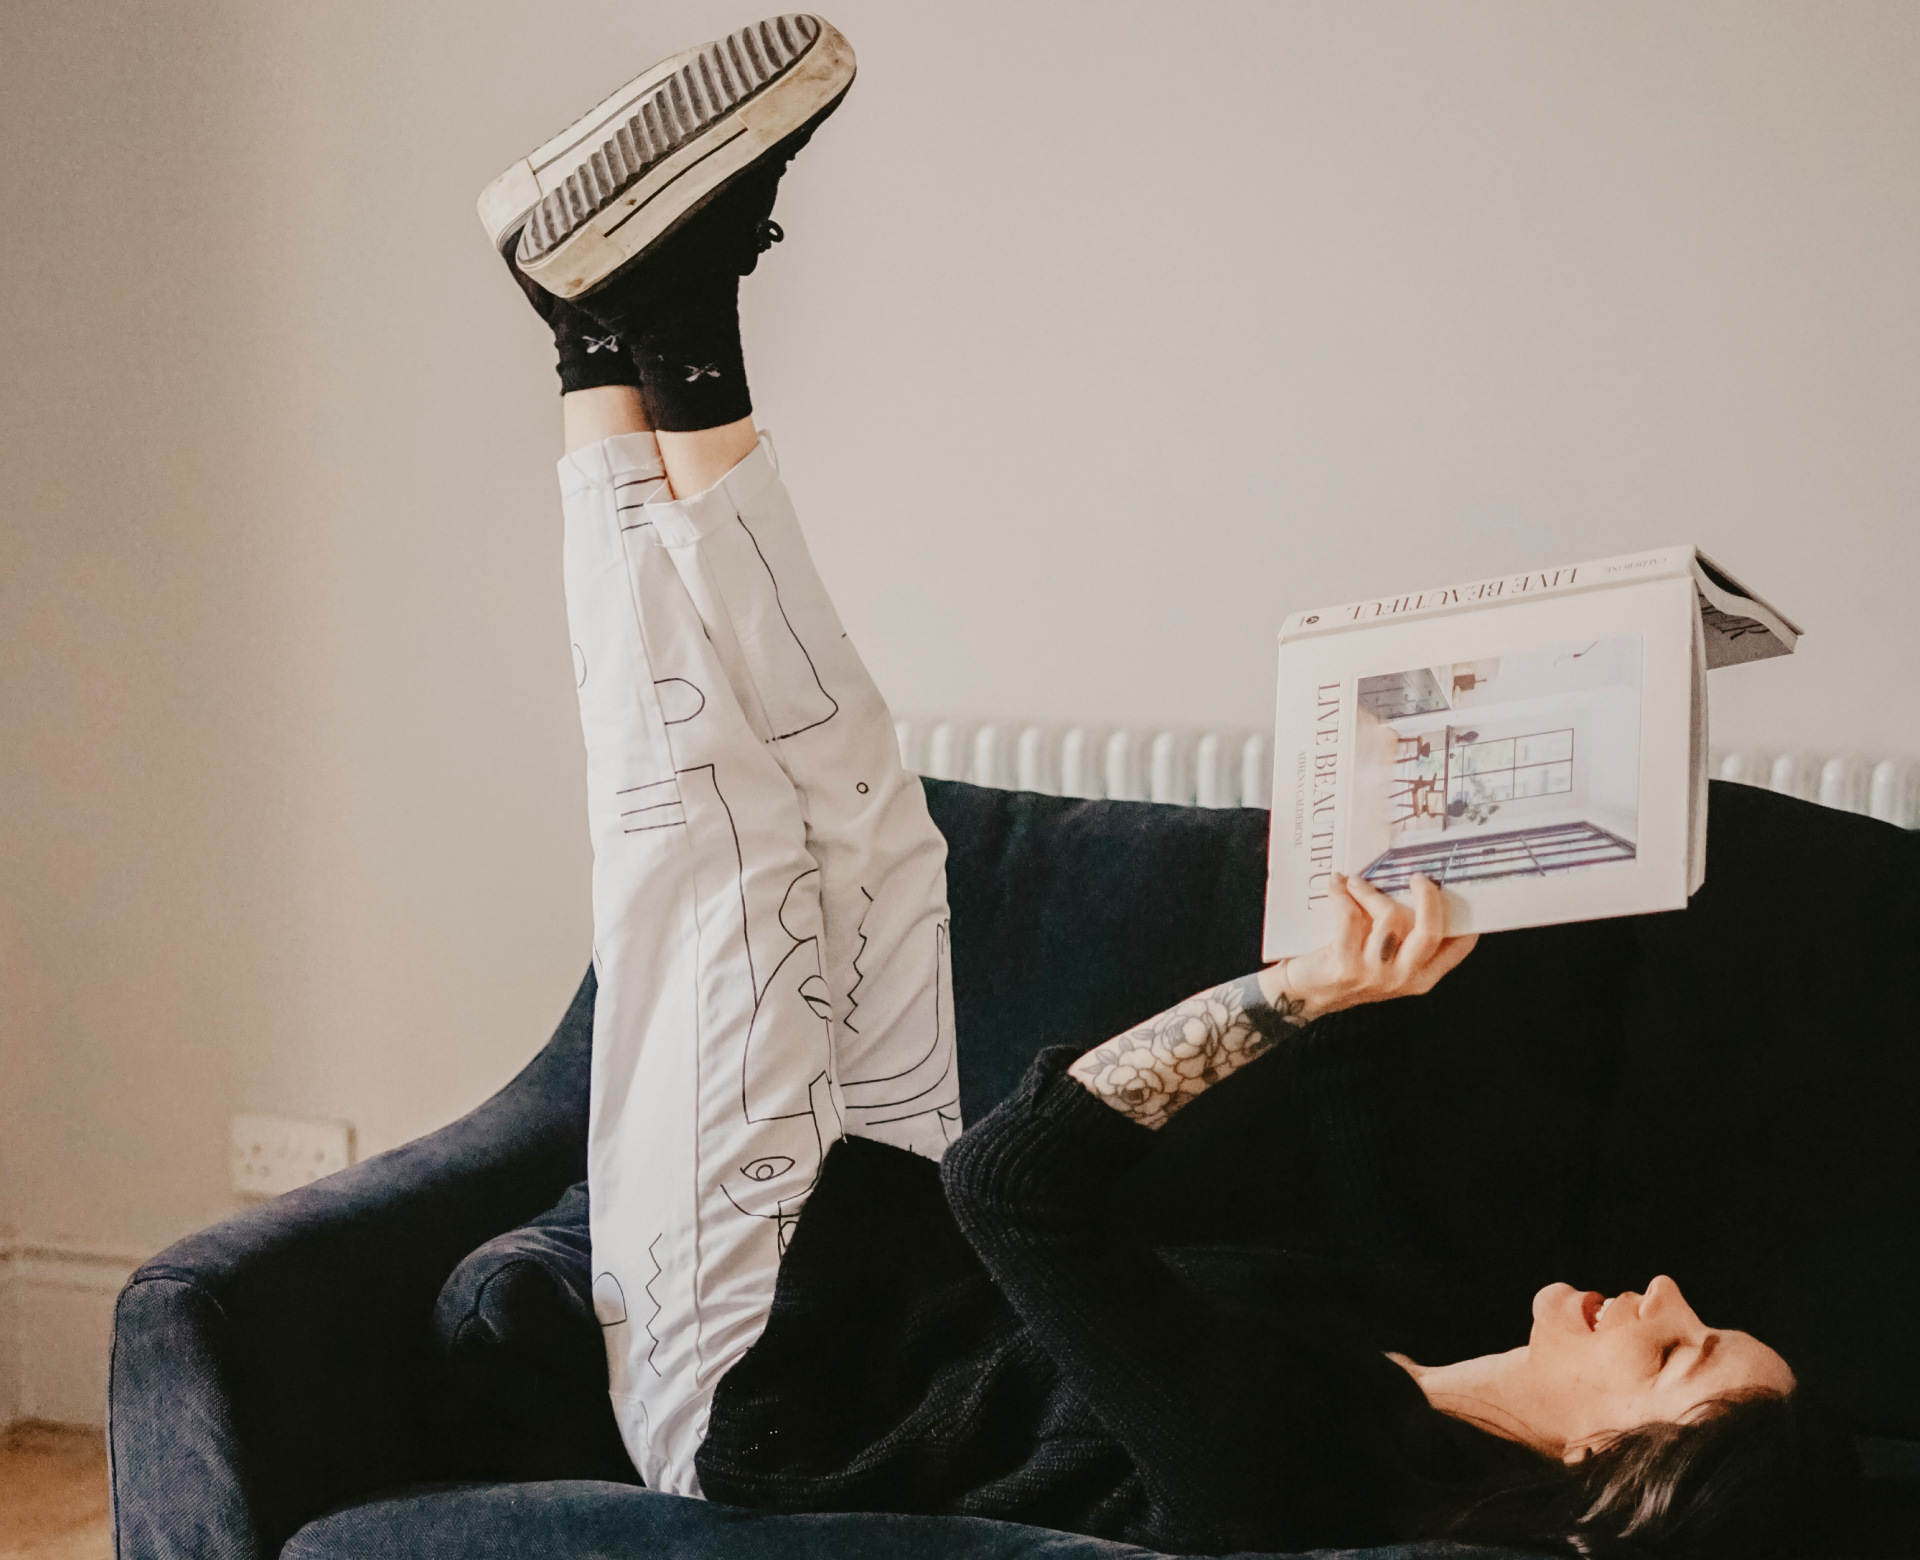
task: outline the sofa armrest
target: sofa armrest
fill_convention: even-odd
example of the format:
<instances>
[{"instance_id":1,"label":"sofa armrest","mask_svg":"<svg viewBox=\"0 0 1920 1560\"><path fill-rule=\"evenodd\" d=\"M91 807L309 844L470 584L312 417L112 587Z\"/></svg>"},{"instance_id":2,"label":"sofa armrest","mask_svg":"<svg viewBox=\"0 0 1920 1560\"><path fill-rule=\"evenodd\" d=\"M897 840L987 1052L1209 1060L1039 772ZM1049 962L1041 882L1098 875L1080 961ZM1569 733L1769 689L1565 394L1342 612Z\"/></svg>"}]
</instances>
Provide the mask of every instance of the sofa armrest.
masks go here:
<instances>
[{"instance_id":1,"label":"sofa armrest","mask_svg":"<svg viewBox=\"0 0 1920 1560\"><path fill-rule=\"evenodd\" d=\"M475 1246L534 1217L584 1175L594 982L590 971L552 1039L523 1071L482 1106L442 1130L193 1235L156 1256L132 1275L116 1306L109 1388L109 1431L116 1553L120 1560L246 1560L274 1556L291 1533L323 1510L396 1484L452 1476L437 1430L438 1391L429 1341L434 1300L449 1273Z\"/></svg>"}]
</instances>

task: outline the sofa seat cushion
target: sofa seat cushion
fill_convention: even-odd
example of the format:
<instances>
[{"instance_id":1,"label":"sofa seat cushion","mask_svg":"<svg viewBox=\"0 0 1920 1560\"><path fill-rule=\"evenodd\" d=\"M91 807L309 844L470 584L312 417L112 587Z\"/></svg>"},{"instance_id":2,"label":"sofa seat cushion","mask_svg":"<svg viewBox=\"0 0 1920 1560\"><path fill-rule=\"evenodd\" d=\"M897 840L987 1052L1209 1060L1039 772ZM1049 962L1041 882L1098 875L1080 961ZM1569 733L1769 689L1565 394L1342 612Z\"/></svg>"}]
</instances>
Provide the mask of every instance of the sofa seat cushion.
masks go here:
<instances>
[{"instance_id":1,"label":"sofa seat cushion","mask_svg":"<svg viewBox=\"0 0 1920 1560\"><path fill-rule=\"evenodd\" d=\"M951 1560L1162 1560L1153 1552L1130 1545L979 1518L881 1514L776 1515L605 1482L577 1480L400 1491L346 1507L305 1525L283 1547L281 1560L354 1560L405 1555L410 1560L602 1560L670 1555L680 1560L893 1560L900 1555L932 1555ZM1340 1560L1497 1560L1511 1552L1425 1543L1340 1552Z\"/></svg>"}]
</instances>

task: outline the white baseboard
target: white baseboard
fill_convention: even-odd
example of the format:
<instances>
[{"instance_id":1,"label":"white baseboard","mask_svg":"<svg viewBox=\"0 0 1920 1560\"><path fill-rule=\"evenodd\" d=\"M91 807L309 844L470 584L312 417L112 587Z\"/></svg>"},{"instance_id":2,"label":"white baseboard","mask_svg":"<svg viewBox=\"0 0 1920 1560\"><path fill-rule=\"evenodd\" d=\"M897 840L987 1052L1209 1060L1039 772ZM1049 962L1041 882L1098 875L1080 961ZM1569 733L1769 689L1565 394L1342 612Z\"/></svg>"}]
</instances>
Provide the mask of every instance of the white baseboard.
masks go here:
<instances>
[{"instance_id":1,"label":"white baseboard","mask_svg":"<svg viewBox=\"0 0 1920 1560\"><path fill-rule=\"evenodd\" d=\"M108 1360L115 1296L143 1257L124 1252L28 1240L0 1241L0 1426L22 1419L101 1427L105 1421Z\"/></svg>"},{"instance_id":2,"label":"white baseboard","mask_svg":"<svg viewBox=\"0 0 1920 1560\"><path fill-rule=\"evenodd\" d=\"M0 1236L0 1281L0 1428L22 1417L19 1410L19 1356L11 1241Z\"/></svg>"}]
</instances>

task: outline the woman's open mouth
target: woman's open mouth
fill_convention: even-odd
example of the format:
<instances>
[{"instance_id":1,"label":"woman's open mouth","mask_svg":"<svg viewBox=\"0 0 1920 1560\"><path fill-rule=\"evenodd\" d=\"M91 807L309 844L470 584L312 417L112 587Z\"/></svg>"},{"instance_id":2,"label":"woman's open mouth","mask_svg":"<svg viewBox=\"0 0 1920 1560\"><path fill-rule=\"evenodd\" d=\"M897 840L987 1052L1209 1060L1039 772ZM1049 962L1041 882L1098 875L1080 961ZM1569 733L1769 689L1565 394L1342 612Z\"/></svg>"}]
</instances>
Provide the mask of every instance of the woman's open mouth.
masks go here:
<instances>
[{"instance_id":1,"label":"woman's open mouth","mask_svg":"<svg viewBox=\"0 0 1920 1560\"><path fill-rule=\"evenodd\" d=\"M1590 1331L1595 1330L1600 1317L1604 1312L1608 1303L1607 1299L1597 1292L1588 1291L1581 1298L1581 1310L1583 1319Z\"/></svg>"}]
</instances>

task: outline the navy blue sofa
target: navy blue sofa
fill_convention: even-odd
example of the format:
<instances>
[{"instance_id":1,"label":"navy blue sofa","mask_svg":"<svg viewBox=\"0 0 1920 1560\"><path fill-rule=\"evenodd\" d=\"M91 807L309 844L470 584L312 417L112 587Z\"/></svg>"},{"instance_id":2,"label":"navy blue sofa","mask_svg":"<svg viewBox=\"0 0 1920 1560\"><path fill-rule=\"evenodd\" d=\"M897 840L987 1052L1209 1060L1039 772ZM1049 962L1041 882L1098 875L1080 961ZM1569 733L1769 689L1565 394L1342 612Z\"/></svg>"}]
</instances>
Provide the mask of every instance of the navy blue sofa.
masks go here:
<instances>
[{"instance_id":1,"label":"navy blue sofa","mask_svg":"<svg viewBox=\"0 0 1920 1560\"><path fill-rule=\"evenodd\" d=\"M1774 1341L1855 1424L1868 1464L1903 1511L1920 1468L1920 1048L1913 1010L1920 836L1770 794L1714 783L1707 885L1686 912L1493 935L1431 996L1383 1006L1371 1031L1404 1224L1390 1235L1433 1271L1461 1352L1523 1342L1528 1296L1551 1278L1612 1290L1675 1271L1703 1315ZM652 1493L558 1434L539 1477L501 1478L433 1340L436 1299L469 1252L537 1218L583 1178L593 982L589 974L547 1047L488 1103L438 1132L185 1239L141 1267L118 1299L111 1366L110 1425L115 1544L119 1560L335 1560L371 1556L853 1557L883 1554L1105 1560L1142 1550L1005 1523L899 1515L772 1516ZM1177 999L1257 966L1267 814L1049 798L928 781L933 814L947 836L964 1111L975 1120L1008 1090L1042 1044L1095 1043ZM1155 1185L1117 1189L1163 1241L1300 1239L1270 1189L1373 1168L1318 1162L1280 1051L1170 1124ZM1371 1552L1376 1560L1474 1552L1419 1545ZM1206 1185L1181 1184L1182 1157L1207 1170Z\"/></svg>"}]
</instances>

